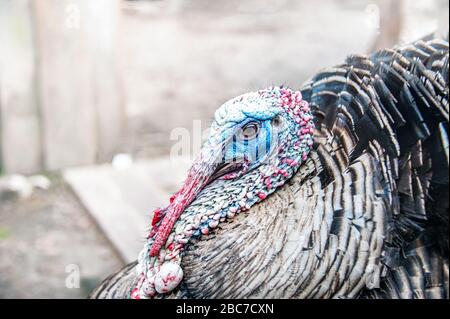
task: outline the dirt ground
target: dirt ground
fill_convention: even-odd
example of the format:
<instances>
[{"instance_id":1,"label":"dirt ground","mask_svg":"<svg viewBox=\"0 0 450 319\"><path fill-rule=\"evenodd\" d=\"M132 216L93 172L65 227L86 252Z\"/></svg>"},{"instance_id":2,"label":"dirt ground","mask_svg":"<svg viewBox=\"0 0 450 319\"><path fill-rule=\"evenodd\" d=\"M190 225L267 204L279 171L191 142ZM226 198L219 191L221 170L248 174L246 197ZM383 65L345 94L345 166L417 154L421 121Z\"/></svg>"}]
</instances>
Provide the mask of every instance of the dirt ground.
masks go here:
<instances>
[{"instance_id":1,"label":"dirt ground","mask_svg":"<svg viewBox=\"0 0 450 319\"><path fill-rule=\"evenodd\" d=\"M103 279L111 273L121 267L122 263L106 239L72 192L59 178L55 178L50 189L37 191L29 198L25 200L15 199L1 201L0 229L0 298L85 298L92 289ZM79 289L73 283L71 275L79 268Z\"/></svg>"}]
</instances>

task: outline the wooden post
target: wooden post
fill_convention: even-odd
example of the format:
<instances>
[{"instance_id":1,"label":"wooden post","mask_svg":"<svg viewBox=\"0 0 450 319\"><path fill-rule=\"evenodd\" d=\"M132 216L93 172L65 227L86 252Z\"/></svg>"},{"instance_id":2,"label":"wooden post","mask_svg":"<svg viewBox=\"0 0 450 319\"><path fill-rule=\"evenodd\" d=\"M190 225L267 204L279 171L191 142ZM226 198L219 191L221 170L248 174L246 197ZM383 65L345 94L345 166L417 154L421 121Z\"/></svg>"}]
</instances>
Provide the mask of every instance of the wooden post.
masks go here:
<instances>
[{"instance_id":1,"label":"wooden post","mask_svg":"<svg viewBox=\"0 0 450 319\"><path fill-rule=\"evenodd\" d=\"M71 166L94 163L99 159L107 159L113 154L120 140L123 118L121 92L119 81L116 54L118 20L119 14L119 0L102 0L98 1L82 0L47 1L33 0L36 30L36 47L38 54L38 74L37 81L39 92L39 102L42 118L44 164L46 169L53 170Z\"/></svg>"},{"instance_id":2,"label":"wooden post","mask_svg":"<svg viewBox=\"0 0 450 319\"><path fill-rule=\"evenodd\" d=\"M370 53L381 49L387 48L391 48L399 43L401 32L402 32L403 16L402 10L403 2L402 0L381 0L380 3L380 13L379 11L380 25L379 33L374 42L369 50Z\"/></svg>"},{"instance_id":3,"label":"wooden post","mask_svg":"<svg viewBox=\"0 0 450 319\"><path fill-rule=\"evenodd\" d=\"M30 0L16 0L12 1L0 1L0 138L0 170L6 173L18 172L28 174L40 170L42 166L41 157L41 137L39 127L39 114L36 102L35 77L35 61L33 37L32 17L30 9Z\"/></svg>"},{"instance_id":4,"label":"wooden post","mask_svg":"<svg viewBox=\"0 0 450 319\"><path fill-rule=\"evenodd\" d=\"M94 78L95 86L95 102L97 114L97 124L98 140L97 161L103 161L111 159L115 152L122 136L125 118L125 113L121 82L120 80L121 76L119 70L118 41L120 17L120 0L92 0L88 2L90 6L90 30L95 30L95 33L90 33L91 46L94 52L92 57L95 68Z\"/></svg>"},{"instance_id":5,"label":"wooden post","mask_svg":"<svg viewBox=\"0 0 450 319\"><path fill-rule=\"evenodd\" d=\"M121 140L124 117L117 53L118 29L120 10L120 0L60 0L56 1L34 0L15 0L11 1L0 1L0 168L4 173L19 173L30 174L42 170L52 170L110 160Z\"/></svg>"}]
</instances>

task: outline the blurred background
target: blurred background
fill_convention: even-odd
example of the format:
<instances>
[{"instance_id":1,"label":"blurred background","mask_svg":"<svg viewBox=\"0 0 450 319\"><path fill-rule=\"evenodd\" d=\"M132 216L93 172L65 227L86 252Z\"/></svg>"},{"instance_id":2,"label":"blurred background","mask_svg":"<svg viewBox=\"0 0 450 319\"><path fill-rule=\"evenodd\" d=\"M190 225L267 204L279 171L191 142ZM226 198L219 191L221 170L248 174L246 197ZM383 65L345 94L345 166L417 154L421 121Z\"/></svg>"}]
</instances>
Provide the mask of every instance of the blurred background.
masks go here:
<instances>
[{"instance_id":1,"label":"blurred background","mask_svg":"<svg viewBox=\"0 0 450 319\"><path fill-rule=\"evenodd\" d=\"M169 194L177 189L196 150L195 133L208 127L215 109L225 101L239 94L273 85L284 84L296 89L319 69L341 63L349 53L370 53L376 49L409 42L433 34L447 37L449 0L232 0L222 1L198 0L0 0L0 298L83 298L104 278L127 262L134 260L142 245L152 209L166 203ZM181 156L169 156L183 135L186 143L186 133L188 142Z\"/></svg>"}]
</instances>

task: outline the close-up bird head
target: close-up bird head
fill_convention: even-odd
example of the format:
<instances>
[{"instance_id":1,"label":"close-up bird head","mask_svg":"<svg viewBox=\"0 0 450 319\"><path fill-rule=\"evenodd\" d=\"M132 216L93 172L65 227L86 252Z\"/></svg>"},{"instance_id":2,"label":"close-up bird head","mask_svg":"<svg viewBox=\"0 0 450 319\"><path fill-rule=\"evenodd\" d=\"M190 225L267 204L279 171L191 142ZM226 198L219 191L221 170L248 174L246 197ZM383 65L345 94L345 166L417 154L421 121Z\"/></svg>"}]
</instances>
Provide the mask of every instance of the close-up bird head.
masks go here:
<instances>
[{"instance_id":1,"label":"close-up bird head","mask_svg":"<svg viewBox=\"0 0 450 319\"><path fill-rule=\"evenodd\" d=\"M206 236L222 222L231 219L240 212L247 210L256 203L262 201L290 178L307 158L313 143L312 135L314 126L308 103L303 100L300 92L281 87L272 87L267 89L241 95L223 104L215 113L209 136L193 164L181 189L170 198L170 203L166 208L155 210L147 244L140 256L140 269L142 280L133 294L143 297L171 291L182 280L182 271L179 264L183 248L191 239Z\"/></svg>"},{"instance_id":2,"label":"close-up bird head","mask_svg":"<svg viewBox=\"0 0 450 319\"><path fill-rule=\"evenodd\" d=\"M215 113L210 132L180 189L171 196L169 206L154 211L150 233L135 263L130 264L97 288L94 297L172 298L445 298L448 294L448 41L436 39L428 42L420 41L390 50L381 50L369 56L351 55L339 66L325 69L315 75L296 91L283 87L272 87L238 96L221 105Z\"/></svg>"}]
</instances>

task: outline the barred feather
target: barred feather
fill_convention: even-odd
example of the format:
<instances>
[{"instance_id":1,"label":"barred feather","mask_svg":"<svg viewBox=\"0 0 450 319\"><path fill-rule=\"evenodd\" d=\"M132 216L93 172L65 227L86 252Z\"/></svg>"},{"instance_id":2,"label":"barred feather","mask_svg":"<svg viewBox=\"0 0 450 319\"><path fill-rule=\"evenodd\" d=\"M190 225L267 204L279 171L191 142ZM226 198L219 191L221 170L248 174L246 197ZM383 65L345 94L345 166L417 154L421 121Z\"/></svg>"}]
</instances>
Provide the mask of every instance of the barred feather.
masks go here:
<instances>
[{"instance_id":1,"label":"barred feather","mask_svg":"<svg viewBox=\"0 0 450 319\"><path fill-rule=\"evenodd\" d=\"M173 298L443 298L449 298L448 235L449 205L449 170L448 41L430 39L399 48L379 51L370 56L352 55L342 65L322 71L304 85L302 93L313 109L316 127L314 151L292 179L267 199L238 216L229 223L221 224L217 230L205 239L190 242L182 261L184 280L179 289L166 297ZM134 263L104 282L90 297L105 298L127 297L134 282Z\"/></svg>"}]
</instances>

